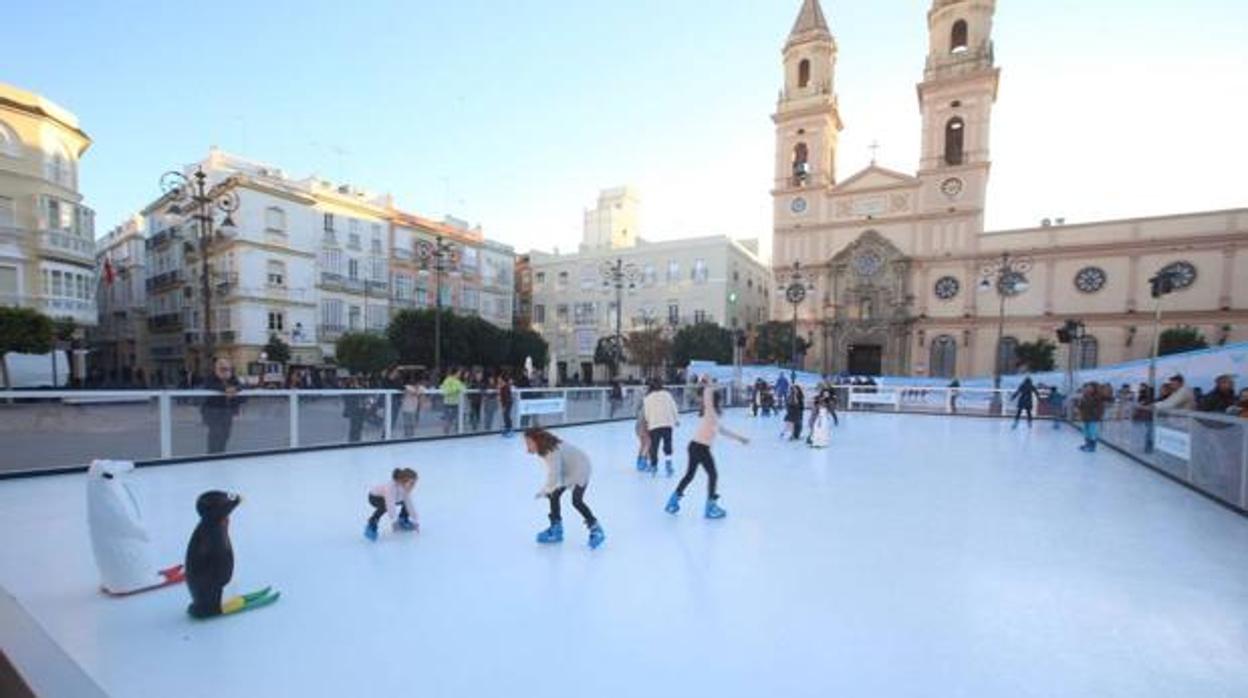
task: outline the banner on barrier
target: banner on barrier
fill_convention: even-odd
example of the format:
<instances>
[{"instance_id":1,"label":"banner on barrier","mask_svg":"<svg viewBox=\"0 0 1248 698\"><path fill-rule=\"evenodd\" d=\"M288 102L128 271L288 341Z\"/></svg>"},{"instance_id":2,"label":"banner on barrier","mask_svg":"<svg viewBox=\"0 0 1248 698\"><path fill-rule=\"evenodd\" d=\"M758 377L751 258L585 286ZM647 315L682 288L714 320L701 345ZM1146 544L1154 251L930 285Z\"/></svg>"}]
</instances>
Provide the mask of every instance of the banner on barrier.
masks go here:
<instances>
[{"instance_id":1,"label":"banner on barrier","mask_svg":"<svg viewBox=\"0 0 1248 698\"><path fill-rule=\"evenodd\" d=\"M880 404L896 406L898 403L898 394L894 391L881 393L852 393L850 399L851 403L876 404Z\"/></svg>"},{"instance_id":2,"label":"banner on barrier","mask_svg":"<svg viewBox=\"0 0 1248 698\"><path fill-rule=\"evenodd\" d=\"M518 414L521 416L554 414L563 414L566 410L566 402L565 398L554 398L523 399L518 402Z\"/></svg>"},{"instance_id":3,"label":"banner on barrier","mask_svg":"<svg viewBox=\"0 0 1248 698\"><path fill-rule=\"evenodd\" d=\"M1191 448L1190 433L1164 427L1155 427L1155 446L1158 450L1184 460L1190 460Z\"/></svg>"}]
</instances>

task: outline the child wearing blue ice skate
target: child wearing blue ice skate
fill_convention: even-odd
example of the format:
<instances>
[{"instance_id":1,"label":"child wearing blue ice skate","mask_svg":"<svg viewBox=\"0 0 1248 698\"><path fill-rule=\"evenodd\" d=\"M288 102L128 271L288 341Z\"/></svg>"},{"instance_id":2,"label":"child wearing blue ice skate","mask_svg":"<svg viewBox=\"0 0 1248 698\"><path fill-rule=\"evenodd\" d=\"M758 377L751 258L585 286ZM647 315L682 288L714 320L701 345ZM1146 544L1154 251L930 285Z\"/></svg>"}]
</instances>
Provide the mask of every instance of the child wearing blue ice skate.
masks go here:
<instances>
[{"instance_id":1,"label":"child wearing blue ice skate","mask_svg":"<svg viewBox=\"0 0 1248 698\"><path fill-rule=\"evenodd\" d=\"M378 536L378 524L382 516L388 514L393 523L392 527L394 531L410 531L419 532L419 525L416 512L411 501L411 494L418 480L417 472L409 468L395 468L392 472L391 480L369 488L368 501L374 510L367 523L364 534L369 541L376 541Z\"/></svg>"},{"instance_id":2,"label":"child wearing blue ice skate","mask_svg":"<svg viewBox=\"0 0 1248 698\"><path fill-rule=\"evenodd\" d=\"M582 516L589 531L588 545L592 548L598 548L605 540L605 533L593 513L584 502L584 494L588 485L592 468L589 458L582 450L560 439L546 430L534 427L523 432L527 452L537 456L543 461L547 469L547 478L541 490L536 494L536 498L548 498L550 508L550 527L537 535L537 543L560 543L563 538L561 515L561 496L567 488L572 488L572 504Z\"/></svg>"},{"instance_id":3,"label":"child wearing blue ice skate","mask_svg":"<svg viewBox=\"0 0 1248 698\"><path fill-rule=\"evenodd\" d=\"M717 488L717 470L710 450L715 436L720 433L744 444L750 443L747 438L729 430L720 424L721 404L720 396L705 376L701 379L702 403L700 420L693 437L688 446L689 461L687 471L670 497L665 508L668 513L675 514L680 511L680 501L695 476L699 465L706 470L708 477L708 496L704 512L706 519L721 519L728 513L719 506Z\"/></svg>"}]
</instances>

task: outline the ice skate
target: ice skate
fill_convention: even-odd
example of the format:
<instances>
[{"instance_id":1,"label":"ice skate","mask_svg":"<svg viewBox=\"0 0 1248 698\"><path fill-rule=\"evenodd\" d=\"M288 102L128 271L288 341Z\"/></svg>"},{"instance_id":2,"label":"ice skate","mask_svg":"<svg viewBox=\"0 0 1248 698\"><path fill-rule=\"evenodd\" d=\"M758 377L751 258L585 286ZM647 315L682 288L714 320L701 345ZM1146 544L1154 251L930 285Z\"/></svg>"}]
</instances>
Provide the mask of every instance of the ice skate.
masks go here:
<instances>
[{"instance_id":1,"label":"ice skate","mask_svg":"<svg viewBox=\"0 0 1248 698\"><path fill-rule=\"evenodd\" d=\"M365 527L364 534L365 538L371 541L376 541L378 537L378 530L376 524L366 524L366 529Z\"/></svg>"},{"instance_id":2,"label":"ice skate","mask_svg":"<svg viewBox=\"0 0 1248 698\"><path fill-rule=\"evenodd\" d=\"M563 530L561 522L553 522L549 528L537 534L536 541L542 544L550 544L563 542Z\"/></svg>"},{"instance_id":3,"label":"ice skate","mask_svg":"<svg viewBox=\"0 0 1248 698\"><path fill-rule=\"evenodd\" d=\"M705 510L705 517L708 519L723 519L728 513L717 504L718 498L714 498L712 499L708 499Z\"/></svg>"},{"instance_id":4,"label":"ice skate","mask_svg":"<svg viewBox=\"0 0 1248 698\"><path fill-rule=\"evenodd\" d=\"M668 513L673 515L678 513L680 509L680 503L681 495L675 492L673 492L666 503L665 510Z\"/></svg>"},{"instance_id":5,"label":"ice skate","mask_svg":"<svg viewBox=\"0 0 1248 698\"><path fill-rule=\"evenodd\" d=\"M589 535L588 544L591 549L597 549L605 540L605 533L599 523L595 523L589 530Z\"/></svg>"},{"instance_id":6,"label":"ice skate","mask_svg":"<svg viewBox=\"0 0 1248 698\"><path fill-rule=\"evenodd\" d=\"M667 477L673 477L674 472L673 464L671 459L666 459L665 464L665 472Z\"/></svg>"}]
</instances>

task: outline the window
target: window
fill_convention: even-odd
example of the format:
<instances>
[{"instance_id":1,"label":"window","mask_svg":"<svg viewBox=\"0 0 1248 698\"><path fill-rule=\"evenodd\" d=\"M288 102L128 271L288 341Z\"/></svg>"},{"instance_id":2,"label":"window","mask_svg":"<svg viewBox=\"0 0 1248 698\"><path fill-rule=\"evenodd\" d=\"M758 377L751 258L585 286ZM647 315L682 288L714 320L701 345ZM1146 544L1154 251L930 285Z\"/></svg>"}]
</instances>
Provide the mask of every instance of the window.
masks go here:
<instances>
[{"instance_id":1,"label":"window","mask_svg":"<svg viewBox=\"0 0 1248 698\"><path fill-rule=\"evenodd\" d=\"M47 205L47 225L49 229L61 229L61 220L62 214L61 203L58 199L52 198L46 199Z\"/></svg>"},{"instance_id":2,"label":"window","mask_svg":"<svg viewBox=\"0 0 1248 698\"><path fill-rule=\"evenodd\" d=\"M942 378L953 378L956 374L956 364L957 344L955 339L948 335L940 335L931 342L930 350L929 373L931 377Z\"/></svg>"},{"instance_id":3,"label":"window","mask_svg":"<svg viewBox=\"0 0 1248 698\"><path fill-rule=\"evenodd\" d=\"M671 325L675 325L679 324L680 317L678 304L674 303L670 303L668 306L668 323Z\"/></svg>"},{"instance_id":4,"label":"window","mask_svg":"<svg viewBox=\"0 0 1248 698\"><path fill-rule=\"evenodd\" d=\"M592 290L598 282L598 276L594 267L590 266L585 266L580 269L580 286L582 290Z\"/></svg>"},{"instance_id":5,"label":"window","mask_svg":"<svg viewBox=\"0 0 1248 698\"><path fill-rule=\"evenodd\" d=\"M285 286L285 280L286 266L283 261L271 260L267 262L267 281L270 286L274 286L281 287Z\"/></svg>"},{"instance_id":6,"label":"window","mask_svg":"<svg viewBox=\"0 0 1248 698\"><path fill-rule=\"evenodd\" d=\"M674 283L678 281L680 277L680 265L678 261L673 260L668 262L667 277L667 281L670 283Z\"/></svg>"},{"instance_id":7,"label":"window","mask_svg":"<svg viewBox=\"0 0 1248 698\"><path fill-rule=\"evenodd\" d=\"M394 278L394 297L405 301L411 297L412 289L412 276L405 274L396 274Z\"/></svg>"},{"instance_id":8,"label":"window","mask_svg":"<svg viewBox=\"0 0 1248 698\"><path fill-rule=\"evenodd\" d=\"M21 143L16 134L6 123L0 120L0 155L11 157L21 157Z\"/></svg>"},{"instance_id":9,"label":"window","mask_svg":"<svg viewBox=\"0 0 1248 698\"><path fill-rule=\"evenodd\" d=\"M545 323L545 305L537 304L533 308L533 322L539 324Z\"/></svg>"},{"instance_id":10,"label":"window","mask_svg":"<svg viewBox=\"0 0 1248 698\"><path fill-rule=\"evenodd\" d=\"M353 232L348 234L348 241L347 245L349 249L358 250L362 249L361 239L358 232Z\"/></svg>"},{"instance_id":11,"label":"window","mask_svg":"<svg viewBox=\"0 0 1248 698\"><path fill-rule=\"evenodd\" d=\"M18 295L18 289L17 268L9 266L0 267L0 302L7 302L13 299L12 297Z\"/></svg>"},{"instance_id":12,"label":"window","mask_svg":"<svg viewBox=\"0 0 1248 698\"><path fill-rule=\"evenodd\" d=\"M443 285L440 289L438 295L438 301L441 307L448 308L453 307L452 300L452 289L448 286Z\"/></svg>"},{"instance_id":13,"label":"window","mask_svg":"<svg viewBox=\"0 0 1248 698\"><path fill-rule=\"evenodd\" d=\"M335 227L334 214L330 213L325 213L323 217L323 230L331 233L335 231Z\"/></svg>"},{"instance_id":14,"label":"window","mask_svg":"<svg viewBox=\"0 0 1248 698\"><path fill-rule=\"evenodd\" d=\"M274 206L266 208L265 215L265 220L266 232L280 233L284 233L286 229L286 218L284 210L279 207Z\"/></svg>"},{"instance_id":15,"label":"window","mask_svg":"<svg viewBox=\"0 0 1248 698\"><path fill-rule=\"evenodd\" d=\"M801 183L808 176L810 169L808 161L809 157L808 146L803 142L799 142L794 146L792 167L794 183Z\"/></svg>"},{"instance_id":16,"label":"window","mask_svg":"<svg viewBox=\"0 0 1248 698\"><path fill-rule=\"evenodd\" d=\"M568 305L564 304L558 304L556 308L556 319L558 324L565 325L569 322L569 312Z\"/></svg>"},{"instance_id":17,"label":"window","mask_svg":"<svg viewBox=\"0 0 1248 698\"><path fill-rule=\"evenodd\" d=\"M800 61L798 69L798 88L804 88L808 86L810 81L810 72L811 67L809 59L804 59Z\"/></svg>"},{"instance_id":18,"label":"window","mask_svg":"<svg viewBox=\"0 0 1248 698\"><path fill-rule=\"evenodd\" d=\"M464 288L461 294L461 305L462 309L475 313L479 310L480 304L480 298L478 289Z\"/></svg>"},{"instance_id":19,"label":"window","mask_svg":"<svg viewBox=\"0 0 1248 698\"><path fill-rule=\"evenodd\" d=\"M362 329L362 316L361 307L357 305L350 305L348 313L348 329L352 331L357 331Z\"/></svg>"},{"instance_id":20,"label":"window","mask_svg":"<svg viewBox=\"0 0 1248 698\"><path fill-rule=\"evenodd\" d=\"M997 371L1002 374L1012 374L1016 369L1018 363L1016 353L1019 342L1016 338L1007 336L1002 338L998 347L997 356Z\"/></svg>"},{"instance_id":21,"label":"window","mask_svg":"<svg viewBox=\"0 0 1248 698\"><path fill-rule=\"evenodd\" d=\"M348 260L348 278L352 280L359 280L359 261L353 257Z\"/></svg>"},{"instance_id":22,"label":"window","mask_svg":"<svg viewBox=\"0 0 1248 698\"><path fill-rule=\"evenodd\" d=\"M1079 358L1078 369L1083 370L1096 368L1098 364L1099 344L1098 340L1092 336L1085 335L1082 340L1079 349Z\"/></svg>"},{"instance_id":23,"label":"window","mask_svg":"<svg viewBox=\"0 0 1248 698\"><path fill-rule=\"evenodd\" d=\"M654 285L657 281L657 273L655 265L652 263L647 263L643 266L642 279L643 285Z\"/></svg>"},{"instance_id":24,"label":"window","mask_svg":"<svg viewBox=\"0 0 1248 698\"><path fill-rule=\"evenodd\" d=\"M418 307L427 307L429 303L427 288L423 284L418 286L417 287L415 293L415 301Z\"/></svg>"},{"instance_id":25,"label":"window","mask_svg":"<svg viewBox=\"0 0 1248 698\"><path fill-rule=\"evenodd\" d=\"M373 238L371 241L371 253L375 255L379 255L383 254L382 241L378 238Z\"/></svg>"},{"instance_id":26,"label":"window","mask_svg":"<svg viewBox=\"0 0 1248 698\"><path fill-rule=\"evenodd\" d=\"M691 275L694 281L700 283L704 283L708 280L709 272L705 260L701 259L696 259L694 263Z\"/></svg>"},{"instance_id":27,"label":"window","mask_svg":"<svg viewBox=\"0 0 1248 698\"><path fill-rule=\"evenodd\" d=\"M562 271L558 273L557 288L559 290L566 290L568 285L568 272Z\"/></svg>"},{"instance_id":28,"label":"window","mask_svg":"<svg viewBox=\"0 0 1248 698\"><path fill-rule=\"evenodd\" d=\"M280 311L268 311L267 316L268 320L267 327L270 332L282 332L284 329L284 314Z\"/></svg>"},{"instance_id":29,"label":"window","mask_svg":"<svg viewBox=\"0 0 1248 698\"><path fill-rule=\"evenodd\" d=\"M367 314L368 328L371 330L379 330L384 329L387 323L387 319L388 311L386 307L381 305L370 305L367 309Z\"/></svg>"},{"instance_id":30,"label":"window","mask_svg":"<svg viewBox=\"0 0 1248 698\"><path fill-rule=\"evenodd\" d=\"M546 281L546 276L545 272L537 272L535 275L535 280L536 284L540 285L544 285Z\"/></svg>"},{"instance_id":31,"label":"window","mask_svg":"<svg viewBox=\"0 0 1248 698\"><path fill-rule=\"evenodd\" d=\"M15 213L14 202L12 198L0 196L0 226L12 226L15 219Z\"/></svg>"},{"instance_id":32,"label":"window","mask_svg":"<svg viewBox=\"0 0 1248 698\"><path fill-rule=\"evenodd\" d=\"M463 247L461 255L461 264L463 268L473 270L478 269L478 251L476 248L468 247Z\"/></svg>"},{"instance_id":33,"label":"window","mask_svg":"<svg viewBox=\"0 0 1248 698\"><path fill-rule=\"evenodd\" d=\"M340 276L342 270L341 257L341 251L337 249L322 249L321 262L324 271Z\"/></svg>"},{"instance_id":34,"label":"window","mask_svg":"<svg viewBox=\"0 0 1248 698\"><path fill-rule=\"evenodd\" d=\"M947 122L945 133L945 161L947 165L962 165L964 157L964 146L965 128L963 120L959 117L954 117Z\"/></svg>"},{"instance_id":35,"label":"window","mask_svg":"<svg viewBox=\"0 0 1248 698\"><path fill-rule=\"evenodd\" d=\"M369 259L370 265L370 277L373 282L384 282L387 274L386 261L384 257L373 257Z\"/></svg>"},{"instance_id":36,"label":"window","mask_svg":"<svg viewBox=\"0 0 1248 698\"><path fill-rule=\"evenodd\" d=\"M575 324L579 326L584 325L592 325L596 324L596 305L592 302L584 302L575 304L574 309L574 316Z\"/></svg>"},{"instance_id":37,"label":"window","mask_svg":"<svg viewBox=\"0 0 1248 698\"><path fill-rule=\"evenodd\" d=\"M709 322L709 319L706 311L702 310L694 310L694 323L699 324Z\"/></svg>"},{"instance_id":38,"label":"window","mask_svg":"<svg viewBox=\"0 0 1248 698\"><path fill-rule=\"evenodd\" d=\"M968 50L968 26L965 20L958 19L953 25L951 30L950 53L962 53Z\"/></svg>"},{"instance_id":39,"label":"window","mask_svg":"<svg viewBox=\"0 0 1248 698\"><path fill-rule=\"evenodd\" d=\"M343 304L341 300L337 299L324 299L321 304L322 318L322 323L328 327L342 327Z\"/></svg>"},{"instance_id":40,"label":"window","mask_svg":"<svg viewBox=\"0 0 1248 698\"><path fill-rule=\"evenodd\" d=\"M45 179L67 188L74 188L73 166L67 150L62 143L56 141L51 144L51 152L47 154L47 158L45 162Z\"/></svg>"}]
</instances>

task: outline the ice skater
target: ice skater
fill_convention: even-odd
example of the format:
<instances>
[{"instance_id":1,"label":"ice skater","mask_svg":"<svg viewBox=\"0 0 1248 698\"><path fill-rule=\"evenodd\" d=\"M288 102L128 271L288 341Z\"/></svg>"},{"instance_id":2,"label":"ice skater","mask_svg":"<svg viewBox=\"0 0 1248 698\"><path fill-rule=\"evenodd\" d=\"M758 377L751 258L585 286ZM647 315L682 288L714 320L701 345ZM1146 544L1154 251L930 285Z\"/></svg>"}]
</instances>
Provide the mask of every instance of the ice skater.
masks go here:
<instances>
[{"instance_id":1,"label":"ice skater","mask_svg":"<svg viewBox=\"0 0 1248 698\"><path fill-rule=\"evenodd\" d=\"M744 444L750 443L747 438L729 430L720 423L721 397L705 377L701 380L702 402L699 421L693 437L688 446L689 461L686 472L667 502L665 509L669 514L677 514L680 509L680 501L695 476L699 465L706 470L708 478L708 495L704 512L705 518L718 519L725 517L727 512L718 505L717 480L718 476L711 449L714 438L717 434L723 434Z\"/></svg>"},{"instance_id":2,"label":"ice skater","mask_svg":"<svg viewBox=\"0 0 1248 698\"><path fill-rule=\"evenodd\" d=\"M644 418L650 435L649 462L649 470L652 475L657 475L659 449L662 444L665 457L666 474L670 477L674 472L672 462L672 430L679 422L677 405L670 392L666 390L658 380L654 379L650 384L649 391L643 401Z\"/></svg>"},{"instance_id":3,"label":"ice skater","mask_svg":"<svg viewBox=\"0 0 1248 698\"><path fill-rule=\"evenodd\" d=\"M582 516L589 531L588 545L592 548L598 548L605 540L605 533L593 513L584 501L584 493L588 486L592 468L589 458L582 450L562 440L542 428L535 427L525 430L524 437L527 452L537 456L543 461L547 469L547 478L542 488L534 497L548 499L550 510L550 527L538 533L536 539L538 543L547 544L563 542L563 533L561 511L561 497L566 489L572 488L572 504Z\"/></svg>"},{"instance_id":4,"label":"ice skater","mask_svg":"<svg viewBox=\"0 0 1248 698\"><path fill-rule=\"evenodd\" d=\"M1013 423L1012 428L1017 428L1024 410L1026 412L1028 428L1032 426L1033 418L1033 407L1035 399L1039 397L1039 393L1030 376L1027 376L1011 396L1011 399L1015 399L1017 407Z\"/></svg>"},{"instance_id":5,"label":"ice skater","mask_svg":"<svg viewBox=\"0 0 1248 698\"><path fill-rule=\"evenodd\" d=\"M835 417L835 412L831 410L830 399L827 395L817 398L813 410L814 414L809 428L808 445L814 448L828 448L830 441L831 430Z\"/></svg>"},{"instance_id":6,"label":"ice skater","mask_svg":"<svg viewBox=\"0 0 1248 698\"><path fill-rule=\"evenodd\" d=\"M364 536L371 541L376 541L378 537L378 524L382 516L388 514L392 522L392 530L397 531L410 531L419 532L419 522L411 500L411 494L418 480L418 472L409 468L395 468L389 481L373 486L368 493L368 502L374 509L366 525Z\"/></svg>"}]
</instances>

